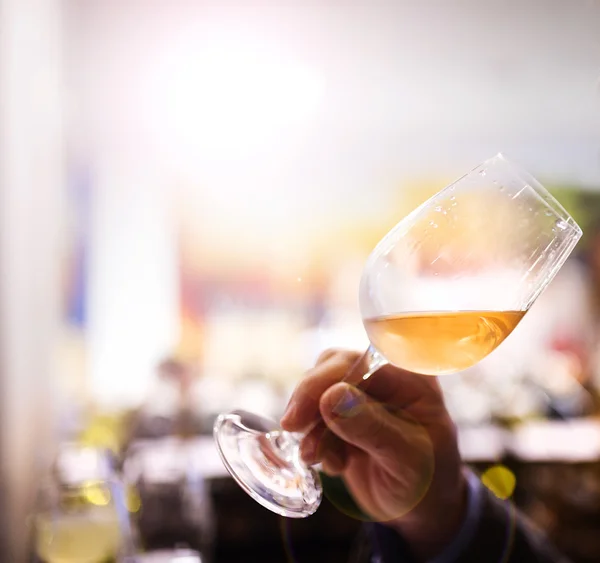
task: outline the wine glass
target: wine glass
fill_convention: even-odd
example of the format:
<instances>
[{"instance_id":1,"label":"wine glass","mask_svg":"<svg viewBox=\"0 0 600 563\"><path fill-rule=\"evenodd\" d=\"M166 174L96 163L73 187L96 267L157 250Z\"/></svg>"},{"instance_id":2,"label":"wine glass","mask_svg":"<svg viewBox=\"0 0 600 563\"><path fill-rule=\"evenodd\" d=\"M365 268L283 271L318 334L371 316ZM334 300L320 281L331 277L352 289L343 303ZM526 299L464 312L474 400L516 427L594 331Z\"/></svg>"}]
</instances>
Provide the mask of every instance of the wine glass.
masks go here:
<instances>
[{"instance_id":1,"label":"wine glass","mask_svg":"<svg viewBox=\"0 0 600 563\"><path fill-rule=\"evenodd\" d=\"M51 475L45 480L39 490L33 518L36 560L42 563L112 563L128 561L134 563L136 551L126 503L123 484L113 469L110 455L102 450L68 444L61 448Z\"/></svg>"},{"instance_id":2,"label":"wine glass","mask_svg":"<svg viewBox=\"0 0 600 563\"><path fill-rule=\"evenodd\" d=\"M513 330L562 266L582 235L582 231L573 219L537 180L498 154L442 190L398 223L373 250L364 267L359 290L360 312L370 343L366 355L368 370L363 375L351 370L345 380L357 385L387 363L424 376L439 376L464 370L476 364L497 348ZM217 417L214 430L218 451L227 469L243 489L262 505L283 516L299 518L312 514L320 505L322 488L317 468L305 466L299 455L300 435L287 433L274 421L242 410Z\"/></svg>"}]
</instances>

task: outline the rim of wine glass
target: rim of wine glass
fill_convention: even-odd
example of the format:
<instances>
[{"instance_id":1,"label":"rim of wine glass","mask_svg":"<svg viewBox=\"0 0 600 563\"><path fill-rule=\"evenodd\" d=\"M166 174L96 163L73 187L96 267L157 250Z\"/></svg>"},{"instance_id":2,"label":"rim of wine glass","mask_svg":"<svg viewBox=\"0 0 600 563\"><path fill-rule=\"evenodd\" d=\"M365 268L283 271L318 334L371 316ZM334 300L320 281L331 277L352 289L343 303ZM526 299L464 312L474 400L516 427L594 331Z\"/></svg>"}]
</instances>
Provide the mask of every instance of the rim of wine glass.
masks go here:
<instances>
[{"instance_id":1,"label":"rim of wine glass","mask_svg":"<svg viewBox=\"0 0 600 563\"><path fill-rule=\"evenodd\" d=\"M534 191L544 205L553 211L554 215L566 222L569 227L582 234L582 229L564 207L543 185L540 181L513 161L508 159L501 151L494 156L477 166L463 177L463 178L478 170L490 168L492 164L499 161L506 166L506 171L511 172L516 179L523 183L523 189L530 188ZM457 183L462 177L448 185L449 187Z\"/></svg>"},{"instance_id":2,"label":"rim of wine glass","mask_svg":"<svg viewBox=\"0 0 600 563\"><path fill-rule=\"evenodd\" d=\"M582 236L583 232L581 228L573 218L548 190L532 175L499 152L494 156L486 160L450 183L426 200L398 222L378 243L370 253L365 263L360 283L361 290L371 263L375 262L394 242L403 230L409 228L411 217L415 217L441 194L452 189L465 178L484 169L490 169L496 162L504 165L504 174L509 173L523 184L521 191L530 188L537 196L545 207L553 212L554 216L565 222L564 235L557 253L560 257L556 262L550 276L553 277L577 244ZM546 286L542 284L538 291L533 296L526 308L530 307Z\"/></svg>"},{"instance_id":3,"label":"rim of wine glass","mask_svg":"<svg viewBox=\"0 0 600 563\"><path fill-rule=\"evenodd\" d=\"M532 175L499 152L494 156L486 160L458 178L451 182L427 199L399 221L384 235L371 252L367 260L367 264L376 258L384 248L388 247L392 238L409 225L410 218L417 215L443 193L452 189L465 178L483 169L490 169L493 162L501 162L506 167L505 172L510 171L513 177L523 183L523 189L531 188L545 206L553 212L555 216L567 223L567 228L577 233L576 241L582 236L582 229L573 218L548 190Z\"/></svg>"}]
</instances>

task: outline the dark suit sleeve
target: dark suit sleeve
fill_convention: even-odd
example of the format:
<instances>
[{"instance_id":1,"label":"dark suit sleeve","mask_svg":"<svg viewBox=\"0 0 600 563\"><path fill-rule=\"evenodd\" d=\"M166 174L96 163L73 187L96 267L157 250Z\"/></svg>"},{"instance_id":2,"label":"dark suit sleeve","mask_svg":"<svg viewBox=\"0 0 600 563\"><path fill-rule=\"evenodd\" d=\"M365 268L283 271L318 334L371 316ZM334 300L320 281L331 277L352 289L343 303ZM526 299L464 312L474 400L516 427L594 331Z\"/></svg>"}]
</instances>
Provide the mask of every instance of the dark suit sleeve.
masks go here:
<instances>
[{"instance_id":1,"label":"dark suit sleeve","mask_svg":"<svg viewBox=\"0 0 600 563\"><path fill-rule=\"evenodd\" d=\"M429 563L570 563L552 547L547 537L533 526L509 501L502 501L495 497L479 480L474 474L469 473L469 504L466 519L458 535L445 551ZM409 546L400 536L390 529L378 524L367 524L364 530L364 538L368 540L369 550L363 550L363 555L360 560L366 563L419 563L411 555Z\"/></svg>"},{"instance_id":2,"label":"dark suit sleeve","mask_svg":"<svg viewBox=\"0 0 600 563\"><path fill-rule=\"evenodd\" d=\"M545 534L536 528L508 501L501 501L481 484L482 502L480 517L471 540L462 552L453 563L478 563L483 562L496 563L569 563L568 559L556 551Z\"/></svg>"}]
</instances>

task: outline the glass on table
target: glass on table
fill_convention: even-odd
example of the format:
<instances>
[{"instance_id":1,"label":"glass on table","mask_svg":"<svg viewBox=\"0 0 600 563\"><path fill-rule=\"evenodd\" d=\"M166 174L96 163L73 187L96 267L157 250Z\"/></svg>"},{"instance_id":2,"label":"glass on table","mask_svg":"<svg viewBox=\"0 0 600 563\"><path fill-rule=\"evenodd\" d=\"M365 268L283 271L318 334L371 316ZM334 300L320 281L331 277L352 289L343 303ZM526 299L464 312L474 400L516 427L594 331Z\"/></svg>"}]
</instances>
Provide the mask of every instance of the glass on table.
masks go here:
<instances>
[{"instance_id":1,"label":"glass on table","mask_svg":"<svg viewBox=\"0 0 600 563\"><path fill-rule=\"evenodd\" d=\"M57 458L52 475L48 477L39 489L33 517L35 550L37 559L40 563L119 563L129 560L133 561L135 554L134 542L127 509L123 484L113 470L111 456L102 450L71 445L64 445Z\"/></svg>"}]
</instances>

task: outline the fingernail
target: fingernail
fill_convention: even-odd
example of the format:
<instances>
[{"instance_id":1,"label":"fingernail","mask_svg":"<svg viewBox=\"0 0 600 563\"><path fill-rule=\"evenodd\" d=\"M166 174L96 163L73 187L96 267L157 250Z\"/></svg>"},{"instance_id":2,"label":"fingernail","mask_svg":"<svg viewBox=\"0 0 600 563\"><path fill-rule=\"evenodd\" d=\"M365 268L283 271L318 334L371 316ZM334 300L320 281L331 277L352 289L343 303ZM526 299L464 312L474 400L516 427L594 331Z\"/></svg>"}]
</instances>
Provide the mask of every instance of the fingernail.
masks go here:
<instances>
[{"instance_id":1,"label":"fingernail","mask_svg":"<svg viewBox=\"0 0 600 563\"><path fill-rule=\"evenodd\" d=\"M285 408L286 413L287 411L294 402L294 395L293 392L289 399Z\"/></svg>"},{"instance_id":2,"label":"fingernail","mask_svg":"<svg viewBox=\"0 0 600 563\"><path fill-rule=\"evenodd\" d=\"M287 406L281 419L281 423L287 421L294 416L296 410L296 406L294 401L290 401Z\"/></svg>"},{"instance_id":3,"label":"fingernail","mask_svg":"<svg viewBox=\"0 0 600 563\"><path fill-rule=\"evenodd\" d=\"M338 402L333 406L332 411L335 415L346 418L354 416L357 408L364 403L364 397L359 393L349 387L342 395Z\"/></svg>"}]
</instances>

